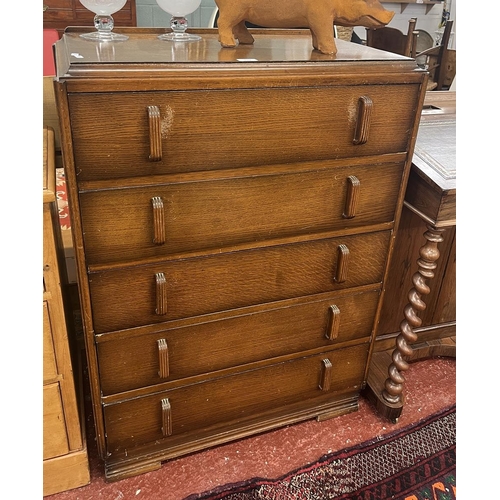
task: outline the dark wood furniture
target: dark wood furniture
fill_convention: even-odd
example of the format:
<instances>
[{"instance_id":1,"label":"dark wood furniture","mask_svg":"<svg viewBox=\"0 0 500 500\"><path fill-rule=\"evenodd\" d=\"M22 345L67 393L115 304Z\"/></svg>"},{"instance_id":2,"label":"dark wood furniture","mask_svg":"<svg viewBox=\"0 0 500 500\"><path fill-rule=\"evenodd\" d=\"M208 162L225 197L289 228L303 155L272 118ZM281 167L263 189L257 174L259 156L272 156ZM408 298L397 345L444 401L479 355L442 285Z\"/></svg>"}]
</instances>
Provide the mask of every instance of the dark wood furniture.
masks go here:
<instances>
[{"instance_id":1,"label":"dark wood furniture","mask_svg":"<svg viewBox=\"0 0 500 500\"><path fill-rule=\"evenodd\" d=\"M94 24L94 13L85 8L78 0L43 0L43 29L56 29L61 36L67 26L88 26L93 28ZM112 16L116 27L123 26L137 26L136 15L136 0L128 0L123 8Z\"/></svg>"},{"instance_id":2,"label":"dark wood furniture","mask_svg":"<svg viewBox=\"0 0 500 500\"><path fill-rule=\"evenodd\" d=\"M89 484L90 478L83 422L80 421L80 404L84 402L77 397L77 386L74 375L74 365L68 332L68 326L63 297L63 287L65 272L56 196L54 130L46 125L43 129L43 496L49 495Z\"/></svg>"},{"instance_id":3,"label":"dark wood furniture","mask_svg":"<svg viewBox=\"0 0 500 500\"><path fill-rule=\"evenodd\" d=\"M159 468L163 460L309 418L324 419L357 410L360 391L365 386L384 277L403 200L427 79L414 60L339 40L335 58L312 50L309 30L255 30L255 45L221 49L215 29L198 29L204 40L174 48L156 37L165 30L124 28L130 39L114 46L107 62L72 29L56 45L57 76L55 85L68 190L98 448L110 481Z\"/></svg>"},{"instance_id":4,"label":"dark wood furniture","mask_svg":"<svg viewBox=\"0 0 500 500\"><path fill-rule=\"evenodd\" d=\"M417 37L416 25L417 19L415 18L411 18L408 23L407 33L405 34L398 29L387 26L379 28L366 28L366 45L372 47L383 50L410 57L415 57Z\"/></svg>"},{"instance_id":5,"label":"dark wood furniture","mask_svg":"<svg viewBox=\"0 0 500 500\"><path fill-rule=\"evenodd\" d=\"M428 90L435 90L440 91L449 89L455 77L456 69L456 51L448 48L454 22L450 20L446 22L441 41L439 46L432 47L414 55L421 61L423 57L430 76Z\"/></svg>"},{"instance_id":6,"label":"dark wood furniture","mask_svg":"<svg viewBox=\"0 0 500 500\"><path fill-rule=\"evenodd\" d=\"M404 405L404 373L409 367L406 362L432 356L455 356L456 314L456 191L455 158L456 92L427 92L401 219L396 239L394 253L386 283L387 290L383 303L375 348L371 363L367 393L382 414L393 420L397 420Z\"/></svg>"}]
</instances>

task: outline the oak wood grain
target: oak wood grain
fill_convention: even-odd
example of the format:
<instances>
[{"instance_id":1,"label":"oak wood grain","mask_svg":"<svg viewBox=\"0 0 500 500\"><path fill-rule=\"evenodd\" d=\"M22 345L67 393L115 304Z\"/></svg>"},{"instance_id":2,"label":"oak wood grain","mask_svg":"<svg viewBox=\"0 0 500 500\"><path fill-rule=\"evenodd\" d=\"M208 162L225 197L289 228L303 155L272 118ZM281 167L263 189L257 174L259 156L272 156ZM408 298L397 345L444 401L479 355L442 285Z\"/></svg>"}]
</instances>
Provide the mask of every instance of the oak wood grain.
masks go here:
<instances>
[{"instance_id":1,"label":"oak wood grain","mask_svg":"<svg viewBox=\"0 0 500 500\"><path fill-rule=\"evenodd\" d=\"M126 44L116 44L113 51L93 50L79 38L82 28L69 29L56 45L57 73L55 88L67 182L98 450L105 463L106 479L113 481L158 468L163 460L309 418L325 419L356 410L359 393L365 385L388 264L401 211L427 75L411 59L340 41L335 58L311 51L309 30L259 30L254 46L222 50L215 30L199 29L202 42L171 52L156 37L165 30L119 28L130 37ZM359 101L369 103L369 112L360 111ZM108 119L95 119L102 111Z\"/></svg>"}]
</instances>

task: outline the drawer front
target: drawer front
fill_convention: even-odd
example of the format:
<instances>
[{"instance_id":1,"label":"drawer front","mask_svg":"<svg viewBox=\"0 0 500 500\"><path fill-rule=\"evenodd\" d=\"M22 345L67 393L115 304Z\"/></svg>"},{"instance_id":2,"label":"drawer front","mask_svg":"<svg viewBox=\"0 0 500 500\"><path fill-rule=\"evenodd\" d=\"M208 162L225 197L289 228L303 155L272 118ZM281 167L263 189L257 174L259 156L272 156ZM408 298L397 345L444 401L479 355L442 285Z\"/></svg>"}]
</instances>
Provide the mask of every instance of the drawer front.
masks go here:
<instances>
[{"instance_id":1,"label":"drawer front","mask_svg":"<svg viewBox=\"0 0 500 500\"><path fill-rule=\"evenodd\" d=\"M69 100L75 163L79 180L105 179L221 169L270 164L372 155L407 151L419 92L419 85L403 85L385 84L310 88L286 88L207 90L130 93L99 93L69 94ZM364 114L360 110L359 97L367 97L373 103ZM356 123L366 123L362 140L356 145ZM96 110L102 109L112 116L112 120L95 120Z\"/></svg>"},{"instance_id":2,"label":"drawer front","mask_svg":"<svg viewBox=\"0 0 500 500\"><path fill-rule=\"evenodd\" d=\"M375 233L269 247L265 248L168 261L160 263L90 273L89 280L95 333L117 330L270 302L381 282L390 238L390 230Z\"/></svg>"},{"instance_id":3,"label":"drawer front","mask_svg":"<svg viewBox=\"0 0 500 500\"><path fill-rule=\"evenodd\" d=\"M59 383L43 386L43 460L67 454L69 451L69 446L66 429L64 412L63 408Z\"/></svg>"},{"instance_id":4,"label":"drawer front","mask_svg":"<svg viewBox=\"0 0 500 500\"><path fill-rule=\"evenodd\" d=\"M74 19L74 0L44 0L43 4L45 9L43 12L43 21L70 21ZM89 12L93 19L93 14Z\"/></svg>"},{"instance_id":5,"label":"drawer front","mask_svg":"<svg viewBox=\"0 0 500 500\"><path fill-rule=\"evenodd\" d=\"M375 291L351 294L339 292L324 300L304 300L297 304L285 304L275 307L228 316L223 319L208 318L199 324L160 330L142 335L136 332L131 337L114 339L112 333L100 336L97 344L102 393L107 395L232 367L312 349L325 348L347 341L370 337L380 291Z\"/></svg>"},{"instance_id":6,"label":"drawer front","mask_svg":"<svg viewBox=\"0 0 500 500\"><path fill-rule=\"evenodd\" d=\"M79 195L86 253L89 264L108 263L207 249L224 248L232 245L362 226L393 221L403 170L403 163L334 168L329 167L327 162L297 165L294 172L254 175L254 169L245 177L213 179L202 174L183 177L181 182L162 183L151 187L85 192ZM234 177L239 171L230 171Z\"/></svg>"},{"instance_id":7,"label":"drawer front","mask_svg":"<svg viewBox=\"0 0 500 500\"><path fill-rule=\"evenodd\" d=\"M236 420L240 423L262 420L262 415L277 409L284 415L289 406L302 404L304 409L316 404L333 400L337 392L360 391L363 382L364 370L368 355L368 344L357 346L281 363L167 391L105 406L104 413L108 453L121 452L139 445L156 442L168 446L169 441L185 436L186 440L210 427L211 432L223 431L224 427Z\"/></svg>"}]
</instances>

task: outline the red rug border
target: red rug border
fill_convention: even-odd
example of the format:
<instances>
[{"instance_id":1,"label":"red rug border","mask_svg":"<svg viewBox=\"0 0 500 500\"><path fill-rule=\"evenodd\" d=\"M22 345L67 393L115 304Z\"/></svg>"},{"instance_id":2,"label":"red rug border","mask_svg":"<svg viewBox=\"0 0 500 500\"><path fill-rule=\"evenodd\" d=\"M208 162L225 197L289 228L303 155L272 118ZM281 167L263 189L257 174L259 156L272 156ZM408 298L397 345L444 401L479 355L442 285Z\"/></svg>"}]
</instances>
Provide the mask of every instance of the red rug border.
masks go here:
<instances>
[{"instance_id":1,"label":"red rug border","mask_svg":"<svg viewBox=\"0 0 500 500\"><path fill-rule=\"evenodd\" d=\"M273 479L268 478L256 477L243 481L225 484L204 492L191 494L187 496L184 500L216 500L223 499L225 495L232 494L243 493L247 490L264 485L271 485L278 482L289 479L295 475L308 472L316 468L329 463L334 460L345 459L361 451L368 451L379 445L381 441L390 442L396 439L403 434L417 431L427 425L456 411L456 403L437 412L421 419L405 427L363 442L356 445L323 455L316 461L297 468ZM335 500L352 500L352 491L349 496L339 497ZM452 467L447 470L443 471L443 475L448 474L455 467ZM374 486L372 485L361 488L360 492ZM426 461L433 459L436 455L425 458ZM417 464L411 468L419 466Z\"/></svg>"},{"instance_id":2,"label":"red rug border","mask_svg":"<svg viewBox=\"0 0 500 500\"><path fill-rule=\"evenodd\" d=\"M355 500L358 498L366 498L361 495L364 491L368 492L375 487L389 482L391 478L387 478L378 482L367 485L359 489L356 493L357 497L354 497L352 492L346 494L335 498L335 500ZM455 446L447 450L444 450L425 458L412 466L407 468L406 472L414 471L425 466L425 465L439 457L443 456L449 453L453 450L453 454L455 454L456 446ZM398 500L407 498L407 496L415 491L415 486L412 486L397 492L397 496L391 496L391 500ZM440 477L446 476L456 469L454 464L447 467L443 468L440 474Z\"/></svg>"}]
</instances>

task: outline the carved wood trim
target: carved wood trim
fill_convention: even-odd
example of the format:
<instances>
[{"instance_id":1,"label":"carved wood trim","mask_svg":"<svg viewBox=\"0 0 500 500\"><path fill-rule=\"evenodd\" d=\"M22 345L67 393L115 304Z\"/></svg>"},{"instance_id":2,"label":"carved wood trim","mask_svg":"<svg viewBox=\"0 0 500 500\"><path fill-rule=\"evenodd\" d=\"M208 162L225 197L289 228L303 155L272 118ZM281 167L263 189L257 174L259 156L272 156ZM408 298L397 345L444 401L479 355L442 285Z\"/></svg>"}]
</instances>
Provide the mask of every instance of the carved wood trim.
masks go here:
<instances>
[{"instance_id":1,"label":"carved wood trim","mask_svg":"<svg viewBox=\"0 0 500 500\"><path fill-rule=\"evenodd\" d=\"M322 368L321 381L319 387L322 391L326 392L330 390L333 367L329 359L322 359Z\"/></svg>"},{"instance_id":2,"label":"carved wood trim","mask_svg":"<svg viewBox=\"0 0 500 500\"><path fill-rule=\"evenodd\" d=\"M165 339L158 339L157 342L158 347L159 369L158 374L160 378L165 379L169 377L169 354L168 347L167 343Z\"/></svg>"},{"instance_id":3,"label":"carved wood trim","mask_svg":"<svg viewBox=\"0 0 500 500\"><path fill-rule=\"evenodd\" d=\"M373 106L373 102L371 98L367 96L361 96L358 100L358 113L356 127L354 136L353 143L357 145L365 144L368 140L372 112Z\"/></svg>"},{"instance_id":4,"label":"carved wood trim","mask_svg":"<svg viewBox=\"0 0 500 500\"><path fill-rule=\"evenodd\" d=\"M325 336L327 338L330 340L336 340L338 337L340 326L340 309L335 305L331 305L329 308L329 320L327 330Z\"/></svg>"},{"instance_id":5,"label":"carved wood trim","mask_svg":"<svg viewBox=\"0 0 500 500\"><path fill-rule=\"evenodd\" d=\"M171 405L167 397L161 400L162 422L162 432L165 437L172 435L172 412Z\"/></svg>"},{"instance_id":6,"label":"carved wood trim","mask_svg":"<svg viewBox=\"0 0 500 500\"><path fill-rule=\"evenodd\" d=\"M151 199L153 211L153 227L154 233L153 242L157 245L163 245L166 240L165 227L165 223L164 206L161 197L154 197Z\"/></svg>"},{"instance_id":7,"label":"carved wood trim","mask_svg":"<svg viewBox=\"0 0 500 500\"><path fill-rule=\"evenodd\" d=\"M335 282L339 283L346 282L348 275L349 263L349 259L350 253L348 247L344 244L342 244L337 247L337 265L334 278Z\"/></svg>"},{"instance_id":8,"label":"carved wood trim","mask_svg":"<svg viewBox=\"0 0 500 500\"><path fill-rule=\"evenodd\" d=\"M359 201L360 187L360 181L356 176L352 175L347 178L347 187L345 205L343 216L345 218L353 218L356 214L357 206Z\"/></svg>"},{"instance_id":9,"label":"carved wood trim","mask_svg":"<svg viewBox=\"0 0 500 500\"><path fill-rule=\"evenodd\" d=\"M158 106L147 106L149 128L150 150L149 159L152 161L160 161L162 158L161 126L161 118L160 111Z\"/></svg>"},{"instance_id":10,"label":"carved wood trim","mask_svg":"<svg viewBox=\"0 0 500 500\"><path fill-rule=\"evenodd\" d=\"M166 279L164 273L155 273L156 289L156 306L155 313L158 315L165 315L167 312L167 286Z\"/></svg>"},{"instance_id":11,"label":"carved wood trim","mask_svg":"<svg viewBox=\"0 0 500 500\"><path fill-rule=\"evenodd\" d=\"M436 262L439 258L440 253L437 245L443 241L443 229L437 229L427 225L427 230L424 235L427 242L421 247L418 262L418 271L412 276L413 286L409 293L409 301L404 310L405 317L400 326L400 333L396 339L396 347L392 354L392 362L388 368L388 375L382 395L387 402L394 404L401 402L405 379L403 374L409 367L407 360L411 358L413 350L409 343L413 343L419 338L414 329L421 326L422 322L418 315L419 312L425 310L426 306L422 296L430 293L430 288L426 281L434 277L434 271L437 266Z\"/></svg>"}]
</instances>

